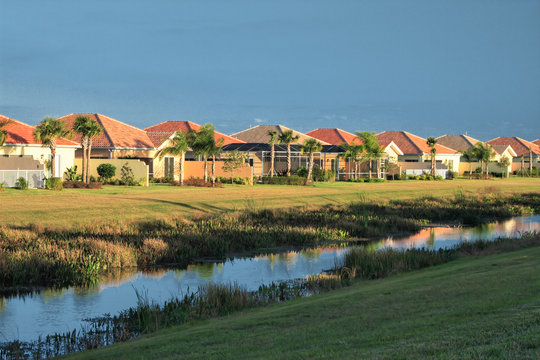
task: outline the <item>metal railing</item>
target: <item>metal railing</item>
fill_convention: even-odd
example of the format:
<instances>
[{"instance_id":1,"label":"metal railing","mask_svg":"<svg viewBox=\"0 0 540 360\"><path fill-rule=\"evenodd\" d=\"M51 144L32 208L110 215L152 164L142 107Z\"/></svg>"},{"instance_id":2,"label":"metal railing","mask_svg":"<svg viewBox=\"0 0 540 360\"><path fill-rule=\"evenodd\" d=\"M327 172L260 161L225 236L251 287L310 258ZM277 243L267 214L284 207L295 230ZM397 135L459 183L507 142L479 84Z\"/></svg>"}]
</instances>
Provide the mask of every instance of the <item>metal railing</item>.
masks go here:
<instances>
[{"instance_id":1,"label":"metal railing","mask_svg":"<svg viewBox=\"0 0 540 360\"><path fill-rule=\"evenodd\" d=\"M45 171L41 170L0 170L0 183L7 187L15 187L17 180L21 177L25 178L30 188L40 188L44 187Z\"/></svg>"}]
</instances>

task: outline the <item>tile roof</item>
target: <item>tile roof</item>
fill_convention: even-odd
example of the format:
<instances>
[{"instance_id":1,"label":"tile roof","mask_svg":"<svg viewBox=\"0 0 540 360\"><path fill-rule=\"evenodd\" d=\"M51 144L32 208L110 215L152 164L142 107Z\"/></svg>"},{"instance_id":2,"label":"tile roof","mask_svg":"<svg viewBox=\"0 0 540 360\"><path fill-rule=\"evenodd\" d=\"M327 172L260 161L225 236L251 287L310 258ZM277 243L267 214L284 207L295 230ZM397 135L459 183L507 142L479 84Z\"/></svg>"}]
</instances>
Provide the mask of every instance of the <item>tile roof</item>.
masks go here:
<instances>
[{"instance_id":1,"label":"tile roof","mask_svg":"<svg viewBox=\"0 0 540 360\"><path fill-rule=\"evenodd\" d=\"M531 148L534 157L540 156L540 146L532 142L527 141L522 139L518 137L499 137L486 142L492 146L499 145L504 145L511 146L515 152L517 156L522 156L520 155L529 156L529 148Z\"/></svg>"},{"instance_id":2,"label":"tile roof","mask_svg":"<svg viewBox=\"0 0 540 360\"><path fill-rule=\"evenodd\" d=\"M508 149L511 156L518 156L510 145L491 145L493 149L497 154L501 155Z\"/></svg>"},{"instance_id":3,"label":"tile roof","mask_svg":"<svg viewBox=\"0 0 540 360\"><path fill-rule=\"evenodd\" d=\"M152 140L155 146L159 147L170 137L175 133L179 131L186 133L190 130L198 131L201 127L201 125L194 123L190 121L167 121L148 127L144 129ZM244 141L235 138L224 134L217 131L215 131L215 137L216 141L219 139L223 139L225 145L233 143L244 143Z\"/></svg>"},{"instance_id":4,"label":"tile roof","mask_svg":"<svg viewBox=\"0 0 540 360\"><path fill-rule=\"evenodd\" d=\"M76 117L83 115L97 121L103 129L102 133L93 139L92 144L93 148L112 148L135 149L154 149L154 144L145 131L112 118L98 113L76 113L63 116L58 119L64 122L69 129L73 129ZM74 139L80 142L81 135L74 133Z\"/></svg>"},{"instance_id":5,"label":"tile roof","mask_svg":"<svg viewBox=\"0 0 540 360\"><path fill-rule=\"evenodd\" d=\"M400 150L405 154L427 154L431 152L431 148L427 144L427 140L416 135L403 131L385 131L376 135L378 140L381 145L387 144L393 141ZM451 155L458 154L459 152L450 148L440 144L436 144L435 147L437 154L444 155Z\"/></svg>"},{"instance_id":6,"label":"tile roof","mask_svg":"<svg viewBox=\"0 0 540 360\"><path fill-rule=\"evenodd\" d=\"M310 136L291 129L281 125L257 125L257 126L241 131L231 135L232 136L243 141L247 143L268 143L271 137L268 135L268 131L275 131L278 135L286 131L292 130L294 135L300 138L293 144L303 144L305 140L312 139L314 138ZM331 145L325 141L318 140L324 145Z\"/></svg>"},{"instance_id":7,"label":"tile roof","mask_svg":"<svg viewBox=\"0 0 540 360\"><path fill-rule=\"evenodd\" d=\"M533 143L539 146L540 146L540 139L539 139L532 141Z\"/></svg>"},{"instance_id":8,"label":"tile roof","mask_svg":"<svg viewBox=\"0 0 540 360\"><path fill-rule=\"evenodd\" d=\"M12 145L41 145L41 142L34 140L34 133L35 127L21 122L3 115L0 115L0 122L5 122L7 120L8 124L2 128L7 131L8 135L5 144ZM78 142L70 140L63 138L59 138L57 141L57 145L62 146L77 146L80 144Z\"/></svg>"},{"instance_id":9,"label":"tile roof","mask_svg":"<svg viewBox=\"0 0 540 360\"><path fill-rule=\"evenodd\" d=\"M436 138L437 143L457 151L460 152L466 151L473 147L478 143L482 143L481 141L471 137L467 135L444 135Z\"/></svg>"},{"instance_id":10,"label":"tile roof","mask_svg":"<svg viewBox=\"0 0 540 360\"><path fill-rule=\"evenodd\" d=\"M313 137L319 140L330 144L337 145L343 144L343 143L360 145L362 142L356 135L338 128L319 128L306 133L306 135Z\"/></svg>"}]
</instances>

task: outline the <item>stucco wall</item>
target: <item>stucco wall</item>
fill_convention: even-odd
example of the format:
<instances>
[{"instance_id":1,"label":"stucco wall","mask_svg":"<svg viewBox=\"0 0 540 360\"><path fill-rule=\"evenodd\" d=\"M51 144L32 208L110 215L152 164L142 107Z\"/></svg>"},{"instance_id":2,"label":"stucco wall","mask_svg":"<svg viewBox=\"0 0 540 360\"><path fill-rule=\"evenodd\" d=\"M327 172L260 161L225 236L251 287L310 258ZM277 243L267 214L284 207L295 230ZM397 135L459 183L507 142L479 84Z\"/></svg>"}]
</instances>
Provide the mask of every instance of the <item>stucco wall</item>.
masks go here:
<instances>
[{"instance_id":1,"label":"stucco wall","mask_svg":"<svg viewBox=\"0 0 540 360\"><path fill-rule=\"evenodd\" d=\"M113 178L117 179L121 179L121 168L126 164L132 169L134 176L136 182L143 178L148 180L148 166L144 162L137 159L90 159L90 165L89 170L90 176L98 177L97 167L101 164L106 163L113 164L116 168L116 172ZM77 165L77 173L82 175L82 159L75 159L74 164ZM148 185L148 181L146 184Z\"/></svg>"}]
</instances>

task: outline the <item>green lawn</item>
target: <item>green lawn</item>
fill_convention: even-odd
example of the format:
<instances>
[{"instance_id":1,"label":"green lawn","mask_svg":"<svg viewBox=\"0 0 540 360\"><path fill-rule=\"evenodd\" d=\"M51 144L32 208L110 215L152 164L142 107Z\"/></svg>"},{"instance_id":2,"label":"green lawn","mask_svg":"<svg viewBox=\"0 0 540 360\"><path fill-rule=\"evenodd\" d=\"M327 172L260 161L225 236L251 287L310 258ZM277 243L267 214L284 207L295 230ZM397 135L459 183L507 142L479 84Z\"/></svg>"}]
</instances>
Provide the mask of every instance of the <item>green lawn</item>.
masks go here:
<instances>
[{"instance_id":1,"label":"green lawn","mask_svg":"<svg viewBox=\"0 0 540 360\"><path fill-rule=\"evenodd\" d=\"M518 178L501 180L407 181L398 181L382 183L349 183L317 184L312 187L282 186L271 185L239 186L228 185L223 188L212 188L174 187L167 185L153 185L149 187L136 187L106 186L100 190L66 189L60 192L55 192L44 190L30 190L24 191L8 189L0 193L0 224L22 225L32 223L47 226L69 226L88 223L150 219L250 208L307 206L319 206L332 203L347 203L360 197L381 200L410 198L424 195L439 196L451 195L459 188L470 194L495 191L506 192L521 192L540 191L540 179Z\"/></svg>"},{"instance_id":2,"label":"green lawn","mask_svg":"<svg viewBox=\"0 0 540 360\"><path fill-rule=\"evenodd\" d=\"M385 359L408 358L540 358L540 246L507 253L477 258L465 258L444 265L390 277L382 280L361 282L351 287L308 298L235 314L226 317L168 329L133 341L70 356L76 359L135 359L272 358L372 358Z\"/></svg>"}]
</instances>

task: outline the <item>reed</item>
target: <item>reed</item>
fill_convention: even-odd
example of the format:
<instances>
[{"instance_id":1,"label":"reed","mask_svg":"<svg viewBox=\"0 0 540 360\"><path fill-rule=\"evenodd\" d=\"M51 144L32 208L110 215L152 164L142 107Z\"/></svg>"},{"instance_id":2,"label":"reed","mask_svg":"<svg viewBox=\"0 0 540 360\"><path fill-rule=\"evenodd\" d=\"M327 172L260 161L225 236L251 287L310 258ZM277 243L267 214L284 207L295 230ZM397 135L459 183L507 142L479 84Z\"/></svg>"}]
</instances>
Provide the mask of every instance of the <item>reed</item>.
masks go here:
<instances>
[{"instance_id":1,"label":"reed","mask_svg":"<svg viewBox=\"0 0 540 360\"><path fill-rule=\"evenodd\" d=\"M225 259L229 254L268 248L287 246L312 246L330 243L341 244L359 240L366 240L389 235L419 231L424 224L432 222L446 222L472 224L515 216L529 215L540 212L540 193L528 193L517 195L504 195L495 192L466 196L462 194L443 199L426 197L418 199L385 202L367 201L364 196L347 205L335 205L318 208L270 209L261 209L251 206L235 212L193 217L173 217L168 219L133 222L114 221L84 226L61 228L45 228L37 225L21 226L0 225L0 287L14 289L21 286L47 285L52 286L87 285L97 282L101 274L112 269L166 265L184 266L198 258L207 257Z\"/></svg>"}]
</instances>

